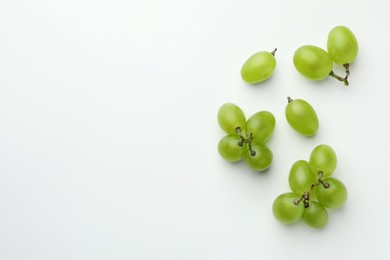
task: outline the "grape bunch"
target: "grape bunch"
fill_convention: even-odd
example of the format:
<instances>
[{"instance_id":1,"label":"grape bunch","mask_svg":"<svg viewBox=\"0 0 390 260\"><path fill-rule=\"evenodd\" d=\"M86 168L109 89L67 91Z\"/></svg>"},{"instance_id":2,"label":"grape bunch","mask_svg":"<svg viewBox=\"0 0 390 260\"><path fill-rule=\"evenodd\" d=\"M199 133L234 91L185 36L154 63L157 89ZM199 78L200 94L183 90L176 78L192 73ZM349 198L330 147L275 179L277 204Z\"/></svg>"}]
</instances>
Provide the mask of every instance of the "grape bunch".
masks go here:
<instances>
[{"instance_id":1,"label":"grape bunch","mask_svg":"<svg viewBox=\"0 0 390 260\"><path fill-rule=\"evenodd\" d=\"M271 149L264 143L272 136L275 125L275 118L272 113L265 111L261 111L254 114L247 120L243 111L236 105L232 103L225 103L220 108L218 112L218 122L221 128L227 135L220 140L218 144L218 150L221 157L230 162L237 162L244 158L248 166L255 171L265 171L271 166L273 155Z\"/></svg>"},{"instance_id":2,"label":"grape bunch","mask_svg":"<svg viewBox=\"0 0 390 260\"><path fill-rule=\"evenodd\" d=\"M314 80L322 80L330 76L340 81L344 82L345 87L349 85L348 78L350 74L350 65L356 58L358 51L358 43L352 31L348 28L344 26L336 26L329 32L327 40L327 51L319 47L312 45L304 45L297 49L293 58L293 63L300 74L309 79ZM333 68L333 63L341 65L344 67L346 74L344 78L334 73Z\"/></svg>"},{"instance_id":3,"label":"grape bunch","mask_svg":"<svg viewBox=\"0 0 390 260\"><path fill-rule=\"evenodd\" d=\"M336 168L337 160L334 150L328 145L323 144L315 147L311 153L309 161L301 160L296 161L291 167L289 175L289 185L292 191L280 195L274 200L272 209L274 215L277 220L283 223L288 224L294 223L301 219L308 225L314 228L319 228L323 227L327 224L328 218L327 208L334 209L340 208L345 204L347 197L347 190L344 184L336 178L330 177Z\"/></svg>"}]
</instances>

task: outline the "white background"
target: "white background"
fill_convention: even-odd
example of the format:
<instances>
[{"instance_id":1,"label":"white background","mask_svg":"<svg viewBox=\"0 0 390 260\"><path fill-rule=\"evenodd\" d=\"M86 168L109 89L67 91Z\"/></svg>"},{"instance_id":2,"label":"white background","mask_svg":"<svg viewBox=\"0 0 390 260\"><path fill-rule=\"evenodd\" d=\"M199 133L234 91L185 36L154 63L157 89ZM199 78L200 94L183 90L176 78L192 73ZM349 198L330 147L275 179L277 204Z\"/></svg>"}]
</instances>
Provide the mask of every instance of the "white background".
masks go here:
<instances>
[{"instance_id":1,"label":"white background","mask_svg":"<svg viewBox=\"0 0 390 260\"><path fill-rule=\"evenodd\" d=\"M388 119L390 20L386 1L322 0L277 1L177 0L154 1L110 0L77 0L57 1L0 0L0 259L312 259L389 259L388 242L390 212L389 195L389 129ZM295 160L308 158L312 149L321 142L331 145L337 153L338 165L334 175L345 183L350 194L345 208L329 211L329 224L322 230L311 229L302 222L289 226L278 223L272 215L271 206L275 197L288 190L288 171ZM224 135L216 121L217 109L225 102L235 102L248 116L260 110L272 111L277 122L273 138L268 143L274 154L273 168L264 173L251 172L244 163L233 164L225 162L217 153L217 143ZM303 44L312 44L326 48L326 37L331 28L340 24L348 26L355 34L359 43L359 57L351 67L350 88L330 78L321 82L312 82L299 76L292 63L293 52ZM313 138L301 137L290 128L284 117L287 96L305 99L314 106L320 121L319 133ZM247 85L241 80L239 72L242 64L254 52L276 48L277 67L272 78L260 85Z\"/></svg>"}]
</instances>

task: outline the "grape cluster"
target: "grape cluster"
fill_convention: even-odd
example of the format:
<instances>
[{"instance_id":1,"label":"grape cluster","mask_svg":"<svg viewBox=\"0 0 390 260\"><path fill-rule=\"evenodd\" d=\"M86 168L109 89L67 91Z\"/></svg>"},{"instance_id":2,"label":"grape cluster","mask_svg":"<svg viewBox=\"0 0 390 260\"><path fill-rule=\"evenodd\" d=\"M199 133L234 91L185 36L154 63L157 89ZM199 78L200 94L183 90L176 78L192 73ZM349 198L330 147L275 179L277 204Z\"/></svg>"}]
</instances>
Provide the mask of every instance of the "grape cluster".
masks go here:
<instances>
[{"instance_id":1,"label":"grape cluster","mask_svg":"<svg viewBox=\"0 0 390 260\"><path fill-rule=\"evenodd\" d=\"M255 171L265 171L271 166L273 157L271 149L264 143L272 136L275 125L275 118L272 113L265 111L261 111L254 114L247 120L243 111L236 105L232 103L225 103L220 108L218 112L218 122L221 128L227 135L220 140L218 144L218 150L220 155L226 160L232 162L240 161L244 156L248 166Z\"/></svg>"},{"instance_id":2,"label":"grape cluster","mask_svg":"<svg viewBox=\"0 0 390 260\"><path fill-rule=\"evenodd\" d=\"M337 158L333 149L328 145L323 144L315 147L311 153L309 161L301 160L296 161L291 167L289 175L289 185L292 191L280 195L274 200L272 210L276 219L283 223L288 224L294 223L301 219L308 225L314 228L320 228L326 225L328 220L328 213L326 208L335 209L342 207L346 201L347 197L347 190L344 184L336 178L330 177L336 168L337 162Z\"/></svg>"},{"instance_id":3,"label":"grape cluster","mask_svg":"<svg viewBox=\"0 0 390 260\"><path fill-rule=\"evenodd\" d=\"M355 59L358 52L358 44L356 39L351 30L344 26L336 26L329 32L327 40L327 52L321 48L313 45L304 45L297 49L293 58L293 62L297 70L305 77L312 80L322 80L329 76L343 82L347 86L349 85L348 78L350 74L349 66ZM334 73L333 68L333 63L341 65L345 68L346 76L342 77Z\"/></svg>"}]
</instances>

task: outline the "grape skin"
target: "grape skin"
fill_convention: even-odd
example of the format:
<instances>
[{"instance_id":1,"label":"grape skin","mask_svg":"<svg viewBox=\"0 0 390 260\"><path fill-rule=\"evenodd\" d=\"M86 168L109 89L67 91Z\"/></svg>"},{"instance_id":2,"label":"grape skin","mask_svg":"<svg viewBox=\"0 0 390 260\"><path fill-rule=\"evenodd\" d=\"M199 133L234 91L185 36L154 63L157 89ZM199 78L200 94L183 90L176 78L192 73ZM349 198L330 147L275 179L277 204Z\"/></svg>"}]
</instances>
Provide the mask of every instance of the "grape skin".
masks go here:
<instances>
[{"instance_id":1,"label":"grape skin","mask_svg":"<svg viewBox=\"0 0 390 260\"><path fill-rule=\"evenodd\" d=\"M297 205L294 204L294 200L298 199L300 197L295 194L290 192L291 193L285 193L280 195L274 200L272 208L273 212L274 215L277 220L285 224L291 224L296 222L300 219L302 215L304 210L304 206L302 202Z\"/></svg>"},{"instance_id":2,"label":"grape skin","mask_svg":"<svg viewBox=\"0 0 390 260\"><path fill-rule=\"evenodd\" d=\"M333 63L328 53L324 50L316 46L310 45L305 45L296 50L294 55L293 60L294 65L298 71L305 77L312 80L322 80L326 78L331 72L333 67Z\"/></svg>"},{"instance_id":3,"label":"grape skin","mask_svg":"<svg viewBox=\"0 0 390 260\"><path fill-rule=\"evenodd\" d=\"M273 156L272 152L270 148L264 144L256 143L252 143L251 146L253 152L255 152L255 153L254 157L249 150L250 149L246 149L245 158L246 156L246 162L247 164L252 170L257 171L264 171L271 167Z\"/></svg>"},{"instance_id":4,"label":"grape skin","mask_svg":"<svg viewBox=\"0 0 390 260\"><path fill-rule=\"evenodd\" d=\"M333 149L328 145L323 144L316 147L315 147L311 153L309 163L311 170L316 173L322 172L322 177L327 177L331 175L334 171L337 165L337 158L335 153Z\"/></svg>"},{"instance_id":5,"label":"grape skin","mask_svg":"<svg viewBox=\"0 0 390 260\"><path fill-rule=\"evenodd\" d=\"M222 130L226 132L228 134L237 134L237 128L240 128L241 131L245 129L246 121L246 119L244 113L241 109L241 108L236 105L232 103L224 103L220 108L218 112L218 122Z\"/></svg>"},{"instance_id":6,"label":"grape skin","mask_svg":"<svg viewBox=\"0 0 390 260\"><path fill-rule=\"evenodd\" d=\"M276 60L273 54L269 52L265 51L261 51L256 53L249 57L243 65L241 69L241 76L244 81L250 84L254 84L259 83L266 80L272 75L274 70L276 66Z\"/></svg>"},{"instance_id":7,"label":"grape skin","mask_svg":"<svg viewBox=\"0 0 390 260\"><path fill-rule=\"evenodd\" d=\"M310 167L308 162L304 160L297 160L292 166L290 170L289 177L289 184L292 191L296 194L302 195L305 191L306 192L310 191L312 184L315 184L317 181L317 175L311 171Z\"/></svg>"},{"instance_id":8,"label":"grape skin","mask_svg":"<svg viewBox=\"0 0 390 260\"><path fill-rule=\"evenodd\" d=\"M303 221L308 225L314 228L321 228L325 226L327 224L328 220L328 214L326 208L323 206L318 202L313 201L309 203L309 207L304 209L302 216Z\"/></svg>"},{"instance_id":9,"label":"grape skin","mask_svg":"<svg viewBox=\"0 0 390 260\"><path fill-rule=\"evenodd\" d=\"M270 139L273 133L275 126L275 118L272 113L271 113L267 111L261 111L254 114L250 117L246 123L246 131L248 135L251 133L254 140L259 143L263 143Z\"/></svg>"},{"instance_id":10,"label":"grape skin","mask_svg":"<svg viewBox=\"0 0 390 260\"><path fill-rule=\"evenodd\" d=\"M336 209L342 207L345 203L347 199L348 193L346 188L344 184L339 180L335 178L329 177L330 178L326 178L322 181L329 184L329 188L325 188L323 185L319 185L317 190L316 193L318 200L322 205L328 208Z\"/></svg>"},{"instance_id":11,"label":"grape skin","mask_svg":"<svg viewBox=\"0 0 390 260\"><path fill-rule=\"evenodd\" d=\"M232 162L236 162L241 160L244 155L244 149L246 148L246 144L244 142L240 147L239 144L242 140L241 139L238 135L226 135L226 136L222 138L218 144L218 151L222 158L223 158L228 161Z\"/></svg>"},{"instance_id":12,"label":"grape skin","mask_svg":"<svg viewBox=\"0 0 390 260\"><path fill-rule=\"evenodd\" d=\"M300 99L296 99L289 102L286 107L285 111L285 115L288 122L291 127L297 132L305 136L312 136L316 134L318 130L319 126L319 121L316 112L310 104L304 100Z\"/></svg>"},{"instance_id":13,"label":"grape skin","mask_svg":"<svg viewBox=\"0 0 390 260\"><path fill-rule=\"evenodd\" d=\"M329 32L327 42L327 49L330 56L332 60L336 63L341 65L348 64L352 63L355 59L357 55L358 51L358 44L355 36L352 31L348 28L344 26L336 26Z\"/></svg>"}]
</instances>

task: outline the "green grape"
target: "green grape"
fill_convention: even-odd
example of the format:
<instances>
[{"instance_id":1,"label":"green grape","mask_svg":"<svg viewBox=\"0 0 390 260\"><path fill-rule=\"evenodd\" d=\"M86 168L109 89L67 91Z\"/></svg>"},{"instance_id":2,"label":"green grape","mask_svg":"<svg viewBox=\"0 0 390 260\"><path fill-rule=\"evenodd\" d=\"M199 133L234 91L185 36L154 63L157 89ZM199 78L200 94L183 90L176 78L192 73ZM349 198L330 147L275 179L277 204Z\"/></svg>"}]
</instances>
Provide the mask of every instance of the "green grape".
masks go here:
<instances>
[{"instance_id":1,"label":"green grape","mask_svg":"<svg viewBox=\"0 0 390 260\"><path fill-rule=\"evenodd\" d=\"M303 76L312 80L320 80L325 79L329 75L332 70L333 64L331 59L328 53L324 50L316 46L310 45L305 45L296 50L293 58L293 62L296 68Z\"/></svg>"},{"instance_id":2,"label":"green grape","mask_svg":"<svg viewBox=\"0 0 390 260\"><path fill-rule=\"evenodd\" d=\"M261 111L254 114L250 117L246 123L246 134L248 135L252 134L252 138L258 143L263 143L266 141L272 136L275 125L275 118L272 113L271 113L267 111Z\"/></svg>"},{"instance_id":3,"label":"green grape","mask_svg":"<svg viewBox=\"0 0 390 260\"><path fill-rule=\"evenodd\" d=\"M303 221L308 225L314 228L319 228L323 227L327 224L328 220L328 214L326 208L319 203L314 201L311 201L308 208L305 208L303 213L302 216Z\"/></svg>"},{"instance_id":4,"label":"green grape","mask_svg":"<svg viewBox=\"0 0 390 260\"><path fill-rule=\"evenodd\" d=\"M297 160L292 166L290 170L289 177L289 184L292 191L296 194L303 195L304 192L309 192L311 189L312 184L318 183L317 182L317 175L311 171L310 167L308 162L304 160Z\"/></svg>"},{"instance_id":5,"label":"green grape","mask_svg":"<svg viewBox=\"0 0 390 260\"><path fill-rule=\"evenodd\" d=\"M271 164L272 164L273 156L272 152L269 147L263 144L252 142L250 146L252 151L252 152L248 149L246 149L245 155L247 164L252 170L257 171L264 171L270 168ZM249 144L248 147L249 149Z\"/></svg>"},{"instance_id":6,"label":"green grape","mask_svg":"<svg viewBox=\"0 0 390 260\"><path fill-rule=\"evenodd\" d=\"M319 121L316 113L311 105L307 102L305 100L299 99L292 100L289 96L288 98L288 103L285 110L286 119L292 128L299 133L305 136L311 136L315 135L319 127Z\"/></svg>"},{"instance_id":7,"label":"green grape","mask_svg":"<svg viewBox=\"0 0 390 260\"><path fill-rule=\"evenodd\" d=\"M295 200L300 198L300 197L293 193L286 193L279 195L275 200L272 207L273 213L276 219L281 222L286 224L290 224L296 222L300 219L302 215L304 210L304 206L303 203L299 203L297 206L294 202Z\"/></svg>"},{"instance_id":8,"label":"green grape","mask_svg":"<svg viewBox=\"0 0 390 260\"><path fill-rule=\"evenodd\" d=\"M240 107L232 103L225 103L225 104L221 106L218 112L218 122L221 128L228 134L237 134L237 128L240 128L241 131L245 129L246 119L244 114Z\"/></svg>"},{"instance_id":9,"label":"green grape","mask_svg":"<svg viewBox=\"0 0 390 260\"><path fill-rule=\"evenodd\" d=\"M354 61L357 55L358 51L358 44L356 39L354 35L351 30L344 26L337 26L330 31L328 35L327 44L327 49L330 56L332 60L336 63L341 65L348 64Z\"/></svg>"},{"instance_id":10,"label":"green grape","mask_svg":"<svg viewBox=\"0 0 390 260\"><path fill-rule=\"evenodd\" d=\"M241 69L241 76L244 81L248 83L253 84L261 82L267 79L272 75L274 70L276 66L276 60L274 56L276 49L272 53L265 51L258 52L249 57L243 65Z\"/></svg>"},{"instance_id":11,"label":"green grape","mask_svg":"<svg viewBox=\"0 0 390 260\"><path fill-rule=\"evenodd\" d=\"M220 155L226 160L232 162L236 162L241 160L244 155L244 150L246 146L246 143L242 141L241 137L237 135L227 135L221 139L218 145L218 150Z\"/></svg>"},{"instance_id":12,"label":"green grape","mask_svg":"<svg viewBox=\"0 0 390 260\"><path fill-rule=\"evenodd\" d=\"M323 179L324 184L328 186L328 188L325 188L324 185L320 184L316 192L318 201L324 206L328 208L336 209L342 207L346 201L347 199L348 194L347 190L345 186L342 182L335 178L330 177L328 178Z\"/></svg>"},{"instance_id":13,"label":"green grape","mask_svg":"<svg viewBox=\"0 0 390 260\"><path fill-rule=\"evenodd\" d=\"M328 145L323 144L316 147L315 147L311 153L309 163L311 170L315 173L323 172L321 173L323 173L322 177L326 177L331 175L334 171L336 167L337 163L337 158L335 153L333 149Z\"/></svg>"}]
</instances>

